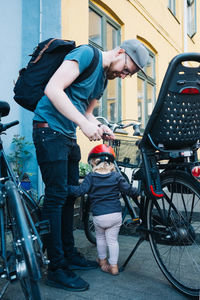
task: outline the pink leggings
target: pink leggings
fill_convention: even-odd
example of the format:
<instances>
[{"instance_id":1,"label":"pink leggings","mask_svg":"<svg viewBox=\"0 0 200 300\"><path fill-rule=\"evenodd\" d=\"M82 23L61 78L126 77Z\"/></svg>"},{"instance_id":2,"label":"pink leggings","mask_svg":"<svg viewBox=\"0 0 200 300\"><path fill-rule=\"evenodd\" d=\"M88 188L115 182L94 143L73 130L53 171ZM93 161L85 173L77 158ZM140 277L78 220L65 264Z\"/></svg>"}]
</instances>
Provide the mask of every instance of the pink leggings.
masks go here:
<instances>
[{"instance_id":1,"label":"pink leggings","mask_svg":"<svg viewBox=\"0 0 200 300\"><path fill-rule=\"evenodd\" d=\"M114 213L97 216L93 216L93 221L95 228L96 233L97 249L99 259L105 259L107 256L107 247L108 245L109 253L109 262L112 266L113 265L117 264L119 255L119 251L118 236L121 224L122 224L122 217L121 212L116 212L118 213Z\"/></svg>"}]
</instances>

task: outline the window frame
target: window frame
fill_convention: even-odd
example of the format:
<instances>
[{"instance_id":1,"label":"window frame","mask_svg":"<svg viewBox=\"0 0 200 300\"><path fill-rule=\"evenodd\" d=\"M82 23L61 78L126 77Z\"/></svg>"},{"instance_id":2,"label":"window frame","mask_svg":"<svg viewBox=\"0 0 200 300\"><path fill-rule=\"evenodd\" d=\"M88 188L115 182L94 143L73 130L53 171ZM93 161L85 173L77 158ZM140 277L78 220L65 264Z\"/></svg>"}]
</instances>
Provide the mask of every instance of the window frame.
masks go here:
<instances>
[{"instance_id":1,"label":"window frame","mask_svg":"<svg viewBox=\"0 0 200 300\"><path fill-rule=\"evenodd\" d=\"M176 17L176 0L168 0L168 8L172 14Z\"/></svg>"},{"instance_id":2,"label":"window frame","mask_svg":"<svg viewBox=\"0 0 200 300\"><path fill-rule=\"evenodd\" d=\"M147 91L148 93L147 87L149 83L152 87L153 86L153 103L152 111L156 103L156 71L155 69L156 57L154 53L148 49L150 57L153 59L153 67L152 74L153 72L153 77L147 75L147 78L140 70L137 74L137 78L141 79L143 81L144 87L144 97L143 102L144 102L142 106L143 107L142 112L142 118L141 122L144 123L144 127L141 126L141 132L144 132L144 130L147 124L149 119L148 115L147 98ZM137 99L137 109L138 107L138 97ZM146 66L144 69L145 73L146 71Z\"/></svg>"},{"instance_id":3,"label":"window frame","mask_svg":"<svg viewBox=\"0 0 200 300\"><path fill-rule=\"evenodd\" d=\"M190 29L187 23L187 33L190 38L191 38L196 34L197 30L197 15L196 4L196 0L193 0L192 4L191 2L190 4L188 0L187 3L187 19L189 19L189 9L191 9L191 6L194 5L194 24L193 28L194 26L193 32L191 28Z\"/></svg>"},{"instance_id":4,"label":"window frame","mask_svg":"<svg viewBox=\"0 0 200 300\"><path fill-rule=\"evenodd\" d=\"M89 44L90 44L98 48L102 51L107 51L107 43L106 45L107 37L107 32L106 27L107 23L114 27L116 29L117 35L117 45L115 46L119 46L121 43L121 26L117 23L103 11L91 2L89 2L89 8L102 18L101 26L102 40L102 45L100 46L88 38L89 40ZM117 78L118 79L114 79L117 81L116 86L117 90L116 91L116 100L117 98L116 105L116 118L115 122L121 119L121 110L122 112L121 103L121 79ZM101 115L107 118L107 89L106 89L103 94L102 98L101 99L101 103L100 107Z\"/></svg>"}]
</instances>

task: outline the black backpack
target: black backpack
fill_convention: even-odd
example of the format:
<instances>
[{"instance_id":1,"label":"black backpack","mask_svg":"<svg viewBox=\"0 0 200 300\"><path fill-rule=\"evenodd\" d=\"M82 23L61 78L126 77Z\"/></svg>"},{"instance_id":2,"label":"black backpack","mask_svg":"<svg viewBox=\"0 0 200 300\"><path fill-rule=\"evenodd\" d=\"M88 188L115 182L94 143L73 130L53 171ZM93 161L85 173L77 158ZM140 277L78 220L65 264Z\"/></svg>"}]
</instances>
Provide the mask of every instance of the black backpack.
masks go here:
<instances>
[{"instance_id":1,"label":"black backpack","mask_svg":"<svg viewBox=\"0 0 200 300\"><path fill-rule=\"evenodd\" d=\"M67 53L68 53L76 47L76 45L74 41L50 38L38 44L35 50L31 55L32 57L27 66L19 71L19 76L14 88L14 100L20 105L26 109L34 111L36 107L38 102L44 94L44 90L47 83L54 73L62 63ZM78 78L73 82L80 82L89 77L94 71L98 63L99 59L99 51L93 46L89 45L94 50L94 55L92 60L90 64Z\"/></svg>"}]
</instances>

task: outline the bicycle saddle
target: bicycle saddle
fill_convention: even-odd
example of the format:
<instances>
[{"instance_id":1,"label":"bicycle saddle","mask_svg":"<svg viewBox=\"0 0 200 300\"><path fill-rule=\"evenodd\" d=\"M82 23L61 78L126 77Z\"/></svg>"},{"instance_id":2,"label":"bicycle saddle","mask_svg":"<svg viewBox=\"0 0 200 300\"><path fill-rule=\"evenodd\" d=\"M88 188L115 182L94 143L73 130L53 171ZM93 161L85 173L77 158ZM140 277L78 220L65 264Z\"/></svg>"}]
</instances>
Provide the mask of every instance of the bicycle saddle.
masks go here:
<instances>
[{"instance_id":1,"label":"bicycle saddle","mask_svg":"<svg viewBox=\"0 0 200 300\"><path fill-rule=\"evenodd\" d=\"M10 107L8 103L4 101L1 101L0 99L0 116L3 117L8 115L10 111Z\"/></svg>"}]
</instances>

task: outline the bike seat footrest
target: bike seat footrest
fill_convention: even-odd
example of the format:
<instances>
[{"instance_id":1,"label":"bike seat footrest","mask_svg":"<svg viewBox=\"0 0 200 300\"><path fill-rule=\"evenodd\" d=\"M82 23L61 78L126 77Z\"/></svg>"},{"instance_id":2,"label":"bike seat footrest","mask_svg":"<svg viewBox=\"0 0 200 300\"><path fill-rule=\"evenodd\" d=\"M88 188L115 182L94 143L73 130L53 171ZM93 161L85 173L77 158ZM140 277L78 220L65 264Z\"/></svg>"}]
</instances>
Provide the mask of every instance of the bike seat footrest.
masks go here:
<instances>
[{"instance_id":1,"label":"bike seat footrest","mask_svg":"<svg viewBox=\"0 0 200 300\"><path fill-rule=\"evenodd\" d=\"M163 197L163 193L161 185L160 178L159 170L157 164L156 158L155 157L155 153L147 150L146 152L146 149L141 149L144 151L142 151L144 162L144 170L146 182L147 192L148 196L152 197L159 198Z\"/></svg>"},{"instance_id":2,"label":"bike seat footrest","mask_svg":"<svg viewBox=\"0 0 200 300\"><path fill-rule=\"evenodd\" d=\"M142 222L142 220L138 217L139 218L129 219L124 222L124 226L129 227L130 227L141 224Z\"/></svg>"}]
</instances>

